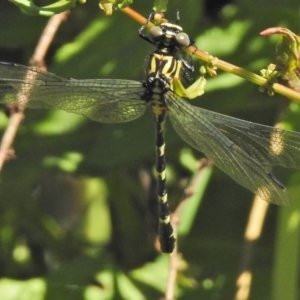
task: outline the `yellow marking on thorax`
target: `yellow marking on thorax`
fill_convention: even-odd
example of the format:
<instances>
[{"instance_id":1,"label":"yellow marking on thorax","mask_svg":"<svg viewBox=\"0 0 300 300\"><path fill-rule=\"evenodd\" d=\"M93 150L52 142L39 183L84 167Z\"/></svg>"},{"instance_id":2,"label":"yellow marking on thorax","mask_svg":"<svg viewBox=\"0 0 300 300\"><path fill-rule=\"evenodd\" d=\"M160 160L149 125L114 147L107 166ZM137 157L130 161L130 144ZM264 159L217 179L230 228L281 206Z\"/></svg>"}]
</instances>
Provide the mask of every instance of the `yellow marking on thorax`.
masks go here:
<instances>
[{"instance_id":1,"label":"yellow marking on thorax","mask_svg":"<svg viewBox=\"0 0 300 300\"><path fill-rule=\"evenodd\" d=\"M180 60L178 60L176 66L176 71L173 77L179 79L180 79L180 72L182 68L182 61Z\"/></svg>"},{"instance_id":2,"label":"yellow marking on thorax","mask_svg":"<svg viewBox=\"0 0 300 300\"><path fill-rule=\"evenodd\" d=\"M161 74L170 79L170 83L174 76L175 77L180 76L180 72L182 65L181 61L179 60L174 59L174 57L169 55L163 55L156 53L154 53L151 58L148 73L149 74L157 73L157 77Z\"/></svg>"}]
</instances>

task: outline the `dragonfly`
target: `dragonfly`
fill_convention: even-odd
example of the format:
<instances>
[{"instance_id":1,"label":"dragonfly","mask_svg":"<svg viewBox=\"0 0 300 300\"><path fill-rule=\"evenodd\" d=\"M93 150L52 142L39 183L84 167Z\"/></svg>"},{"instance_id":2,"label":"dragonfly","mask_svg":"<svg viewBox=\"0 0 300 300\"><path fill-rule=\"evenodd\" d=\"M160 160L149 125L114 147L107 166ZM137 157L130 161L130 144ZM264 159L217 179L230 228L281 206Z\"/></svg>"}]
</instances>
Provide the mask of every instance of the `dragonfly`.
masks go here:
<instances>
[{"instance_id":1,"label":"dragonfly","mask_svg":"<svg viewBox=\"0 0 300 300\"><path fill-rule=\"evenodd\" d=\"M0 62L0 104L16 104L22 107L40 109L59 109L72 113L81 114L94 121L105 123L120 123L132 121L142 116L148 108L152 113L155 125L156 168L157 176L157 192L159 212L159 237L162 253L172 253L176 242L171 222L167 196L166 165L164 129L164 123L167 117L180 137L191 146L204 154L217 166L242 186L259 195L263 200L277 205L288 206L290 201L286 188L272 173L272 166L281 166L289 168L300 168L300 133L253 123L210 111L190 104L189 100L203 93L203 85L206 81L201 77L185 89L181 81L193 67L190 63L182 58L182 51L193 42L179 25L167 21L148 29L145 23L138 31L140 37L154 46L154 51L149 55L145 79L140 81L117 79L93 79L79 80L61 77L54 74L18 64L4 62Z\"/></svg>"}]
</instances>

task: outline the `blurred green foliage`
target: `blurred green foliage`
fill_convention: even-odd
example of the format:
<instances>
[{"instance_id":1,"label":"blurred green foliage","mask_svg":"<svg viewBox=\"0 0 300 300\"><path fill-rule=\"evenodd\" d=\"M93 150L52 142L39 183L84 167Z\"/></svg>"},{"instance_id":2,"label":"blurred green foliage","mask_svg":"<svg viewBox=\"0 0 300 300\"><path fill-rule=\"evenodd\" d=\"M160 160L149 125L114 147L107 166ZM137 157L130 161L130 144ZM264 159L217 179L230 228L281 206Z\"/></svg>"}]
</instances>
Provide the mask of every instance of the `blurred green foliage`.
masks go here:
<instances>
[{"instance_id":1,"label":"blurred green foliage","mask_svg":"<svg viewBox=\"0 0 300 300\"><path fill-rule=\"evenodd\" d=\"M154 155L154 127L150 114L128 124L105 125L92 122L82 117L55 111L28 111L14 144L16 157L6 163L1 175L0 198L0 299L67 299L157 299L164 294L169 258L158 253L154 247L157 225L155 177L153 173ZM198 186L197 198L182 220L184 236L179 241L179 250L184 256L178 276L177 299L232 299L241 251L243 232L248 216L252 195L215 168L205 193L206 182ZM288 27L293 32L299 31L299 2L292 0L272 2L267 8L260 0L228 1L227 5L212 7L210 1L183 1L175 0L169 3L166 16L171 21L176 19L176 10L180 11L180 24L189 35L195 39L197 47L236 65L257 72L273 61L275 40L259 37L259 31L274 26ZM153 48L138 38L137 32L139 25L120 12L116 12L110 17L105 17L93 0L85 4L76 6L58 33L46 58L46 63L50 71L62 76L77 78L109 78L142 79L146 56ZM292 104L278 96L270 97L259 92L257 87L233 75L220 72L218 77L209 79L205 94L192 103L211 110L268 125L272 125L279 120L291 129L299 130L299 105ZM23 15L12 3L6 2L0 10L0 60L27 64L48 19ZM167 153L170 205L173 210L183 198L183 192L196 171L190 164L203 156L189 149L167 123ZM257 247L253 262L254 280L250 299L260 300L271 299L275 238L278 207L271 206L263 236ZM154 3L135 0L132 7L147 18ZM278 177L287 179L291 172L280 168ZM0 117L1 132L5 130L6 118L3 112ZM296 277L287 272L285 276L292 282ZM294 202L299 201L299 193L293 193ZM294 172L292 178L298 178L300 173ZM201 62L195 61L196 70ZM295 189L298 180L293 180Z\"/></svg>"},{"instance_id":2,"label":"blurred green foliage","mask_svg":"<svg viewBox=\"0 0 300 300\"><path fill-rule=\"evenodd\" d=\"M30 0L12 0L11 2L13 3L20 8L22 12L31 15L35 16L39 15L48 17L53 15L59 13L63 12L67 10L75 7L77 0L60 0L49 5L43 6L38 6L34 4L34 1Z\"/></svg>"}]
</instances>

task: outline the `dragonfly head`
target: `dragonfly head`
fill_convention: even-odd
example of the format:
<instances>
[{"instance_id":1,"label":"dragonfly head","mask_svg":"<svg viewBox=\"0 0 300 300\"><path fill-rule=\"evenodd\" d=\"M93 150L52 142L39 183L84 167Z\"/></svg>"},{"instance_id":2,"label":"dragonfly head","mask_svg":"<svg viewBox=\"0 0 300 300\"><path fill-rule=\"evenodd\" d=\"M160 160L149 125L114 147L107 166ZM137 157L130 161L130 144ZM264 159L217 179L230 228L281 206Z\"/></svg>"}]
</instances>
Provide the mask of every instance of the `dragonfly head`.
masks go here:
<instances>
[{"instance_id":1,"label":"dragonfly head","mask_svg":"<svg viewBox=\"0 0 300 300\"><path fill-rule=\"evenodd\" d=\"M172 49L174 48L179 49L183 49L191 45L192 43L188 35L184 32L183 31L181 27L177 25L169 23L163 23L158 26L156 26L152 27L149 31L149 38L153 44L157 45L158 48L163 48Z\"/></svg>"}]
</instances>

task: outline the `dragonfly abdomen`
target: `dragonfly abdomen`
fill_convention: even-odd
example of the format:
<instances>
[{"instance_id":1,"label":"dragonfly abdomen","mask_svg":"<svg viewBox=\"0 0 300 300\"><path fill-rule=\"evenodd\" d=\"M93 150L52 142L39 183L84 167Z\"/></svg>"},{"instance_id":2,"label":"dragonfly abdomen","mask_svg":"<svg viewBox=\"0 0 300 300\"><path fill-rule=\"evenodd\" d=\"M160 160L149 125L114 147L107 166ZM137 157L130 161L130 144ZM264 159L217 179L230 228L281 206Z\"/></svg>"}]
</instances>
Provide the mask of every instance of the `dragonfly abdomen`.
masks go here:
<instances>
[{"instance_id":1,"label":"dragonfly abdomen","mask_svg":"<svg viewBox=\"0 0 300 300\"><path fill-rule=\"evenodd\" d=\"M168 90L168 86L162 77L154 77L153 79L152 74L148 76L147 80L144 84L146 88L146 91L142 98L144 100L149 103L150 108L154 116L156 132L156 164L158 197L159 217L159 238L162 252L168 253L172 253L175 245L176 240L173 233L173 229L171 223L169 207L167 200L166 171L165 142L163 125L167 111L167 107L165 99L165 95Z\"/></svg>"},{"instance_id":2,"label":"dragonfly abdomen","mask_svg":"<svg viewBox=\"0 0 300 300\"><path fill-rule=\"evenodd\" d=\"M163 125L165 119L166 113L165 111L155 117L156 131L156 167L158 186L158 195L159 217L159 238L162 251L166 253L172 253L174 248L176 239L175 239L171 223L170 214L167 198L166 175L165 143Z\"/></svg>"}]
</instances>

